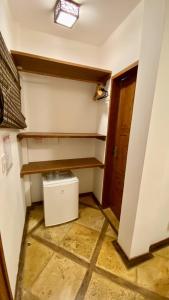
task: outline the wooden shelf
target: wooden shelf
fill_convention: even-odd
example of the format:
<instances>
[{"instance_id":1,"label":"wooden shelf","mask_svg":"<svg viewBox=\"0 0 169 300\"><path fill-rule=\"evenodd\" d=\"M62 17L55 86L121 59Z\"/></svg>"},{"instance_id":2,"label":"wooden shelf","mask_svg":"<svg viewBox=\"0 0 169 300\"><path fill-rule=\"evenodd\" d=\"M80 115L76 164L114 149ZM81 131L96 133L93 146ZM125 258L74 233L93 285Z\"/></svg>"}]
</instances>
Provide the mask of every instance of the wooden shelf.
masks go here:
<instances>
[{"instance_id":1,"label":"wooden shelf","mask_svg":"<svg viewBox=\"0 0 169 300\"><path fill-rule=\"evenodd\" d=\"M83 81L92 82L101 82L105 83L109 79L111 75L111 71L92 67L73 63L58 60L41 56L36 55L12 50L11 53L16 66L17 66L18 70L25 72L32 73L40 74L50 76L65 78Z\"/></svg>"},{"instance_id":2,"label":"wooden shelf","mask_svg":"<svg viewBox=\"0 0 169 300\"><path fill-rule=\"evenodd\" d=\"M105 140L107 136L96 133L66 133L48 132L22 132L17 135L18 140L26 139L31 138L37 139L42 138L97 138L95 139Z\"/></svg>"},{"instance_id":3,"label":"wooden shelf","mask_svg":"<svg viewBox=\"0 0 169 300\"><path fill-rule=\"evenodd\" d=\"M62 171L76 169L91 168L98 167L103 168L104 166L104 164L96 159L97 158L79 158L77 159L71 159L59 160L47 161L31 162L22 166L21 173L21 177L24 177L22 176L27 175L39 173L47 173L53 171Z\"/></svg>"}]
</instances>

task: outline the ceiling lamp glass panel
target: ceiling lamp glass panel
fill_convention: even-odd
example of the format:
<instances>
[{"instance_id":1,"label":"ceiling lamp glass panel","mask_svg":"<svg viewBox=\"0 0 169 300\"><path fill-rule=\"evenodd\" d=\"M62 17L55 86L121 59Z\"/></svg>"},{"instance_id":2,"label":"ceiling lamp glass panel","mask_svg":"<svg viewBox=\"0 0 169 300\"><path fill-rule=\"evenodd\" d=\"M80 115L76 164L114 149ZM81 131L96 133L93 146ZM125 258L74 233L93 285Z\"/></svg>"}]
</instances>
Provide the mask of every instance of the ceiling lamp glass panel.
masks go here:
<instances>
[{"instance_id":1,"label":"ceiling lamp glass panel","mask_svg":"<svg viewBox=\"0 0 169 300\"><path fill-rule=\"evenodd\" d=\"M54 19L55 23L57 23L63 25L67 27L72 27L73 25L77 20L79 16L79 4L75 3L74 1L68 0L58 0L56 3L54 13Z\"/></svg>"}]
</instances>

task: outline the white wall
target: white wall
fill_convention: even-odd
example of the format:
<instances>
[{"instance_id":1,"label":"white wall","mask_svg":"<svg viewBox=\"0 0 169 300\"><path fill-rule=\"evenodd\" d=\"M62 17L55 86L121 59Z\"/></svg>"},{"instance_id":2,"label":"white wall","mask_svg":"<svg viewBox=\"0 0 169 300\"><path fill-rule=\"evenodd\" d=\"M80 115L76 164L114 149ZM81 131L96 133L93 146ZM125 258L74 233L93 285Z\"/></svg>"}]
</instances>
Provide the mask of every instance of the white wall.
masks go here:
<instances>
[{"instance_id":1,"label":"white wall","mask_svg":"<svg viewBox=\"0 0 169 300\"><path fill-rule=\"evenodd\" d=\"M158 71L164 25L166 1L145 0L141 2L111 36L103 46L101 50L102 54L101 59L102 67L111 68L113 75L117 73L139 59L139 65L135 98L129 145L124 190L120 225L118 241L121 246L129 258L148 252L150 245L169 236L168 213L168 178L167 174L168 168L168 142L166 138L168 125L167 113L167 79L164 82L164 77L161 72L166 73L167 78L168 67L166 61L169 61L167 48L168 28L165 30L164 49L161 56L159 74ZM98 106L98 128L99 132L104 133L107 127L108 108L107 104L100 103ZM101 188L103 172L95 170L94 193L100 197L102 192ZM98 144L96 150L96 156L100 157L104 155L105 148ZM153 101L157 100L158 105L154 103L152 117L151 116ZM154 94L158 96L158 100L154 99ZM149 138L147 143L148 131L149 133Z\"/></svg>"},{"instance_id":2,"label":"white wall","mask_svg":"<svg viewBox=\"0 0 169 300\"><path fill-rule=\"evenodd\" d=\"M169 237L169 178L168 174L169 170L169 142L168 138L169 120L168 114L169 110L169 87L168 83L169 73L169 1L166 1L165 12L165 24L163 36L161 53L155 90L150 125L143 171L139 197L138 205L131 252L138 253L143 250L143 245L150 245L164 239ZM158 19L160 15L160 10L158 10ZM137 238L139 235L139 241Z\"/></svg>"},{"instance_id":3,"label":"white wall","mask_svg":"<svg viewBox=\"0 0 169 300\"><path fill-rule=\"evenodd\" d=\"M19 173L20 173L20 166L18 148L17 142L16 138L17 130L4 130L0 129L0 157L4 153L2 141L3 136L10 135L11 139L11 146L13 161L13 165L7 176L2 174L1 161L0 164L0 230L4 251L7 268L12 291L14 295L18 264L22 234L25 217L25 203L22 192ZM9 49L15 47L15 34L14 36L15 28L15 23L11 16L8 8L8 4L6 0L0 0L0 30L2 34Z\"/></svg>"},{"instance_id":4,"label":"white wall","mask_svg":"<svg viewBox=\"0 0 169 300\"><path fill-rule=\"evenodd\" d=\"M28 131L33 131L78 132L96 132L97 128L97 103L92 99L95 92L96 84L90 83L80 82L72 80L58 78L54 78L36 75L24 74L22 77L22 88L24 109L24 113L27 119ZM38 140L30 139L28 142L28 160L31 161L63 159L73 158L94 157L95 155L95 139L44 139ZM73 171L79 177L80 185L80 193L93 191L93 169L88 169L84 170ZM41 175L31 175L31 196L33 202L42 200L42 192Z\"/></svg>"},{"instance_id":5,"label":"white wall","mask_svg":"<svg viewBox=\"0 0 169 300\"><path fill-rule=\"evenodd\" d=\"M17 26L16 22L13 19L9 8L8 1L9 0L1 0L0 3L0 30L3 35L3 39L4 38L6 43L10 50L11 47L15 47L16 45L15 40L16 42L16 34L15 34Z\"/></svg>"},{"instance_id":6,"label":"white wall","mask_svg":"<svg viewBox=\"0 0 169 300\"><path fill-rule=\"evenodd\" d=\"M14 293L19 260L20 248L25 218L25 201L23 196L23 192L21 187L20 176L20 166L18 148L16 137L17 132L14 130L0 130L0 158L4 151L3 149L2 138L6 135L10 135L11 141L12 156L13 160L13 165L7 176L2 174L2 170L0 167L0 229L4 251L7 268L12 291L14 295Z\"/></svg>"},{"instance_id":7,"label":"white wall","mask_svg":"<svg viewBox=\"0 0 169 300\"><path fill-rule=\"evenodd\" d=\"M24 78L22 81L22 86L24 101L23 105L27 115L28 130L33 131L45 131L45 130L62 132L77 132L77 128L79 132L95 132L97 126L96 122L97 110L97 103L92 99L95 92L96 84L66 79L35 75L24 74Z\"/></svg>"},{"instance_id":8,"label":"white wall","mask_svg":"<svg viewBox=\"0 0 169 300\"><path fill-rule=\"evenodd\" d=\"M58 59L72 62L94 66L98 67L99 63L99 58L100 48L98 47L83 43L72 40L68 40L63 38L41 32L31 30L21 25L18 31L18 38L16 47L16 50L35 54L44 56Z\"/></svg>"},{"instance_id":9,"label":"white wall","mask_svg":"<svg viewBox=\"0 0 169 300\"><path fill-rule=\"evenodd\" d=\"M112 70L113 75L124 69L125 67L138 60L139 56L141 39L142 27L142 21L144 1L141 1L136 7L128 16L123 22L111 35L108 39L103 45L101 49L101 61L102 67L108 68Z\"/></svg>"},{"instance_id":10,"label":"white wall","mask_svg":"<svg viewBox=\"0 0 169 300\"><path fill-rule=\"evenodd\" d=\"M139 197L143 169L149 128L157 76L162 39L165 11L166 0L161 1L147 0L144 5L143 28L140 53L139 58L139 65L136 90L134 105L128 153L123 198L121 217L118 240L121 246L129 258L140 255L149 251L149 246L151 245L152 239L150 232L154 226L154 221L152 211L153 209L155 214L159 213L158 207L154 206L154 198L145 197L144 200ZM158 221L156 226L161 226L159 224L163 218L161 214L161 219ZM139 226L140 231L136 230L137 226ZM157 151L152 149L151 155L153 156L153 151ZM148 216L146 221L145 211ZM148 191L150 192L151 187L148 187ZM163 118L163 114L161 114L160 118Z\"/></svg>"},{"instance_id":11,"label":"white wall","mask_svg":"<svg viewBox=\"0 0 169 300\"><path fill-rule=\"evenodd\" d=\"M24 84L24 100L26 107L25 116L26 114L28 125L32 123L30 130L45 130L75 132L80 131L85 132L97 132L96 116L98 104L95 103L91 100L95 92L96 85L68 80L58 79L53 79L50 77L49 81L58 83L57 88L61 82L59 91L51 88L46 84L43 89L44 95L42 92L42 83L38 90L38 86L37 79L35 84L30 87L30 85ZM98 67L101 65L100 56L100 47L90 45L44 33L31 30L22 26L19 26L17 40L15 47L16 50L54 58L77 63ZM45 122L40 122L39 125L34 123L35 117L28 118L33 110L29 112L30 107L33 107L35 98L36 96L36 103L38 103L39 95L42 95L44 100L48 94L51 99L48 109L49 109L53 116L57 110L57 122L51 122L56 119L51 117L49 118L45 117L47 112L44 110L43 114ZM69 145L69 157L71 158L74 151L74 157L95 156L94 146L95 141L87 141L73 140L72 142L70 141L64 141L64 145ZM80 192L86 192L93 191L93 184L100 186L94 175L94 170L90 169L86 170L73 171L80 177ZM42 187L38 188L41 184L41 179L39 175L35 175L30 177L32 182L31 193L32 201L39 201L42 197ZM58 146L56 141L54 150L59 149L59 152L63 154L63 158L67 158L67 154L63 152L63 142ZM48 151L50 147L50 143L48 140L48 149L45 154L46 159L51 159L55 156L54 152ZM57 105L59 104L59 109L53 110L53 105ZM57 96L62 95L62 99L60 102ZM99 200L101 200L101 190L98 195ZM63 99L64 93L67 96ZM55 97L55 101L51 100ZM78 115L80 111L82 115ZM68 102L65 100L69 98ZM43 104L45 105L45 99Z\"/></svg>"},{"instance_id":12,"label":"white wall","mask_svg":"<svg viewBox=\"0 0 169 300\"><path fill-rule=\"evenodd\" d=\"M112 34L105 43L101 46L100 63L101 67L111 69L113 75L117 73L139 59L140 46L142 29L143 0L129 15L123 22ZM97 127L98 132L103 134L107 134L107 129L109 106L109 102L100 102L98 104ZM99 169L95 170L94 183L94 193L101 203L102 200L102 186L104 173L103 170ZM96 157L104 161L105 147L106 146L98 142L96 144L96 151L95 153Z\"/></svg>"}]
</instances>

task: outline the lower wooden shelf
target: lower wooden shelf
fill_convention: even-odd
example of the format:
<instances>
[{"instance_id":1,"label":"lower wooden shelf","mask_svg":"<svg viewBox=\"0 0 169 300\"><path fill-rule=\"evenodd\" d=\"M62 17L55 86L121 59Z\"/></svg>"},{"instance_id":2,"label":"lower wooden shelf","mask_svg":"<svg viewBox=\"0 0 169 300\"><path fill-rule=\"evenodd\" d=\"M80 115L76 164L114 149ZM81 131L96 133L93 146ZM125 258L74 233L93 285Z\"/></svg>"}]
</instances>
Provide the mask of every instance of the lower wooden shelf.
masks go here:
<instances>
[{"instance_id":1,"label":"lower wooden shelf","mask_svg":"<svg viewBox=\"0 0 169 300\"><path fill-rule=\"evenodd\" d=\"M62 171L76 169L91 168L98 167L103 168L104 166L104 164L95 158L80 158L76 159L71 159L57 160L47 161L31 162L22 166L21 172L20 174L22 178L25 175L27 175L39 173L47 173L53 171Z\"/></svg>"},{"instance_id":2,"label":"lower wooden shelf","mask_svg":"<svg viewBox=\"0 0 169 300\"><path fill-rule=\"evenodd\" d=\"M46 132L22 132L17 135L18 140L26 139L31 138L37 139L42 138L94 138L105 141L104 140L106 139L106 136L102 134L96 133L68 133Z\"/></svg>"}]
</instances>

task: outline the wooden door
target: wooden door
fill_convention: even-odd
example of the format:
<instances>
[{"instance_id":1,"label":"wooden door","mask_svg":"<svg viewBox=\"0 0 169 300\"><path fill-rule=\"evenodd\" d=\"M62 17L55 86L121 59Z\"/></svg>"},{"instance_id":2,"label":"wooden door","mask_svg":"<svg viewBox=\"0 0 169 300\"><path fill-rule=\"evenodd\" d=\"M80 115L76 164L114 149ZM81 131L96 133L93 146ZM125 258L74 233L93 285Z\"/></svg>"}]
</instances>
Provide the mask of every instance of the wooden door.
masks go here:
<instances>
[{"instance_id":1,"label":"wooden door","mask_svg":"<svg viewBox=\"0 0 169 300\"><path fill-rule=\"evenodd\" d=\"M106 162L103 195L106 197L107 205L105 205L110 207L119 220L120 217L122 200L124 183L127 155L129 139L131 123L133 107L135 91L137 71L137 68L133 68L133 69L121 75L115 79L112 85L112 97L115 99L112 99L112 104L110 108L109 123L109 127L107 140ZM105 198L103 198L103 203L104 205ZM112 113L115 116L111 116Z\"/></svg>"},{"instance_id":2,"label":"wooden door","mask_svg":"<svg viewBox=\"0 0 169 300\"><path fill-rule=\"evenodd\" d=\"M1 238L0 236L0 300L10 300L12 299L12 295L10 290L8 278L6 269L4 257Z\"/></svg>"}]
</instances>

